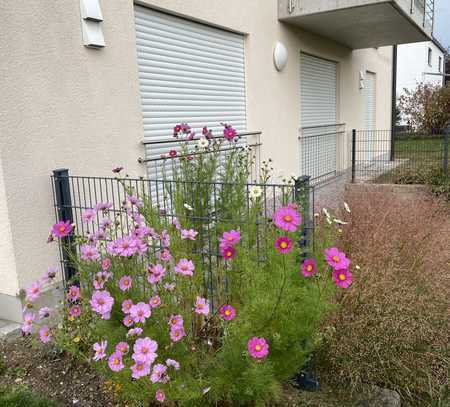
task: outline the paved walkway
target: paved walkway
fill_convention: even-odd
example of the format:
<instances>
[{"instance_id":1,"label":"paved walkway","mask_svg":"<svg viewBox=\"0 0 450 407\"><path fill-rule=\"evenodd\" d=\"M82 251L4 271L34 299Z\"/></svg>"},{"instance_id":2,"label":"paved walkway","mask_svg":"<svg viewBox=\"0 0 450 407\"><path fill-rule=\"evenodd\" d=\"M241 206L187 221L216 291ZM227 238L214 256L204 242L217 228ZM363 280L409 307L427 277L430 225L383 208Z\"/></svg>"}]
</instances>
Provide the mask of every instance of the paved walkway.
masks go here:
<instances>
[{"instance_id":1,"label":"paved walkway","mask_svg":"<svg viewBox=\"0 0 450 407\"><path fill-rule=\"evenodd\" d=\"M7 335L19 330L20 328L20 324L18 323L6 320L0 319L0 339L1 339Z\"/></svg>"},{"instance_id":2,"label":"paved walkway","mask_svg":"<svg viewBox=\"0 0 450 407\"><path fill-rule=\"evenodd\" d=\"M343 207L344 194L345 190L345 185L351 182L351 173L347 172L325 183L319 185L315 187L314 192L314 212L319 212L325 207L328 209L335 210Z\"/></svg>"}]
</instances>

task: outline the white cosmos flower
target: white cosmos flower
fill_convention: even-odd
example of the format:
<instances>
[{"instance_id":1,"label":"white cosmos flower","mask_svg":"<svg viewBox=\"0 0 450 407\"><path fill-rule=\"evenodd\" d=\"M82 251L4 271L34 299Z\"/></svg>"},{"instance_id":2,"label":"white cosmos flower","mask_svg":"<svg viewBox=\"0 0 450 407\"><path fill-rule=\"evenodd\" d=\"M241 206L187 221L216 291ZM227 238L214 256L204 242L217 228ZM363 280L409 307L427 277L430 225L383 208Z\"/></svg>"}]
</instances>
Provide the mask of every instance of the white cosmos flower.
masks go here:
<instances>
[{"instance_id":1,"label":"white cosmos flower","mask_svg":"<svg viewBox=\"0 0 450 407\"><path fill-rule=\"evenodd\" d=\"M184 208L188 210L189 211L193 211L193 207L186 203L184 203Z\"/></svg>"},{"instance_id":2,"label":"white cosmos flower","mask_svg":"<svg viewBox=\"0 0 450 407\"><path fill-rule=\"evenodd\" d=\"M349 205L345 202L344 201L344 206L345 210L349 213L351 213L351 211Z\"/></svg>"},{"instance_id":3,"label":"white cosmos flower","mask_svg":"<svg viewBox=\"0 0 450 407\"><path fill-rule=\"evenodd\" d=\"M202 135L198 141L198 146L201 148L207 148L209 146L209 142L207 138L203 136Z\"/></svg>"},{"instance_id":4,"label":"white cosmos flower","mask_svg":"<svg viewBox=\"0 0 450 407\"><path fill-rule=\"evenodd\" d=\"M326 217L329 218L330 218L330 214L328 210L326 210L328 209L324 207L322 210Z\"/></svg>"},{"instance_id":5,"label":"white cosmos flower","mask_svg":"<svg viewBox=\"0 0 450 407\"><path fill-rule=\"evenodd\" d=\"M259 198L262 194L262 188L259 186L255 185L251 187L249 191L249 195L251 199L255 199Z\"/></svg>"},{"instance_id":6,"label":"white cosmos flower","mask_svg":"<svg viewBox=\"0 0 450 407\"><path fill-rule=\"evenodd\" d=\"M360 266L359 265L355 265L355 268L358 270L360 270Z\"/></svg>"}]
</instances>

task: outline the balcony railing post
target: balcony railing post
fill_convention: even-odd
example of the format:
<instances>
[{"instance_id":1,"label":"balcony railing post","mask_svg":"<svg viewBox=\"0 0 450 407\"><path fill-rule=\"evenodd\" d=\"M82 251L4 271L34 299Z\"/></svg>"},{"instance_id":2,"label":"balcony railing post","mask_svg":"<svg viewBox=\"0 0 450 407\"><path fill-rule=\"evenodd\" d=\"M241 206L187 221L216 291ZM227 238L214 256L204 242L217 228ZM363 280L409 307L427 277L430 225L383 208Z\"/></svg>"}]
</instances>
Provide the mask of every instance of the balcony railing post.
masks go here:
<instances>
[{"instance_id":1,"label":"balcony railing post","mask_svg":"<svg viewBox=\"0 0 450 407\"><path fill-rule=\"evenodd\" d=\"M352 135L351 154L351 182L353 183L355 182L356 162L356 129L353 129L352 131Z\"/></svg>"},{"instance_id":2,"label":"balcony railing post","mask_svg":"<svg viewBox=\"0 0 450 407\"><path fill-rule=\"evenodd\" d=\"M69 180L69 169L58 169L53 171L54 188L56 209L57 217L58 221L69 221L73 223L72 203ZM63 276L66 283L68 281L74 277L76 270L71 260L71 258L75 252L74 240L72 234L66 237L61 239L61 257L63 268Z\"/></svg>"}]
</instances>

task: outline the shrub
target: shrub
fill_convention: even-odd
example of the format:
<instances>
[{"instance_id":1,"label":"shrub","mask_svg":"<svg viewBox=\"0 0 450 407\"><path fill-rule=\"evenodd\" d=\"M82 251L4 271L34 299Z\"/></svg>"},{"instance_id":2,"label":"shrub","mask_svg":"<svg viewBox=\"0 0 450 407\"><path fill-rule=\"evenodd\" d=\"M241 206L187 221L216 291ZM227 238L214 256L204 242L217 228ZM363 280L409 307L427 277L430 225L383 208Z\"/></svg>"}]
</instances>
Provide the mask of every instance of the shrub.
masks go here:
<instances>
[{"instance_id":1,"label":"shrub","mask_svg":"<svg viewBox=\"0 0 450 407\"><path fill-rule=\"evenodd\" d=\"M12 387L0 386L0 405L3 407L57 407L58 404L46 398L34 395L25 388L19 387Z\"/></svg>"},{"instance_id":2,"label":"shrub","mask_svg":"<svg viewBox=\"0 0 450 407\"><path fill-rule=\"evenodd\" d=\"M450 292L448 283L449 247L449 213L426 195L410 200L380 192L349 193L347 198L352 210L351 222L343 229L342 244L361 268L358 272L355 289L344 293L340 299L341 310L335 314L328 325L325 343L320 358L328 379L334 383L348 383L355 389L360 389L365 382L396 390L407 400L422 407L432 400L439 400L440 395L448 381L449 358L448 351L448 300Z\"/></svg>"},{"instance_id":3,"label":"shrub","mask_svg":"<svg viewBox=\"0 0 450 407\"><path fill-rule=\"evenodd\" d=\"M67 222L59 222L52 227L52 239L72 235L80 248L73 258L79 272L68 290L61 323L57 329L43 325L49 310L40 311L40 321L31 310L42 289L42 282L34 282L26 292L30 310L25 313L24 334L31 333L34 320L40 325L39 336L44 343L55 339L60 346L75 355L92 361L103 374L115 383L121 398L136 405L148 405L149 401L166 399L179 405L262 405L279 397L282 383L298 371L320 338L318 331L322 318L330 307L329 299L334 287L328 271L331 263L335 283L347 289L351 282L349 262L343 253L334 248L324 251L331 239L329 235L316 245L315 259L307 259L300 265L300 251L294 247L303 232L299 210L304 201L293 202L292 183L283 185L278 195L272 197L272 212L268 212L265 189L270 178L270 162L264 163L259 185L247 186L253 158L248 150L237 145L237 133L229 126L225 126L224 141L214 139L206 128L196 147L192 148L193 135L187 124L175 127L175 135L180 141L180 149L169 152L164 170L164 207L159 206L125 179L119 179L126 196L119 211L106 201L84 211L82 218L89 232L83 234ZM52 268L44 278L45 283L55 276ZM219 190L212 181L221 181Z\"/></svg>"}]
</instances>

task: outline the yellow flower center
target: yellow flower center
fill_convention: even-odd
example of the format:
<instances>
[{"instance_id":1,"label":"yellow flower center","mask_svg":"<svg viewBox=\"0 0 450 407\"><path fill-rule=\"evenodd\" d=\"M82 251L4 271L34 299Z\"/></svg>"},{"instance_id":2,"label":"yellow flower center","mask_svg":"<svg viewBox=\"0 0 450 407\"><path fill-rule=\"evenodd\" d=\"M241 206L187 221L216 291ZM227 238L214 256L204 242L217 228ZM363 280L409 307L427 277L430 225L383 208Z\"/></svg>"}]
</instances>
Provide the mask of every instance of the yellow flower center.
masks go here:
<instances>
[{"instance_id":1,"label":"yellow flower center","mask_svg":"<svg viewBox=\"0 0 450 407\"><path fill-rule=\"evenodd\" d=\"M136 367L137 370L139 371L143 370L143 366L144 368L143 364L138 364Z\"/></svg>"},{"instance_id":2,"label":"yellow flower center","mask_svg":"<svg viewBox=\"0 0 450 407\"><path fill-rule=\"evenodd\" d=\"M227 251L226 253L227 257L231 257L232 256L232 252L231 251Z\"/></svg>"},{"instance_id":3,"label":"yellow flower center","mask_svg":"<svg viewBox=\"0 0 450 407\"><path fill-rule=\"evenodd\" d=\"M227 316L231 315L231 312L228 308L225 312L226 317Z\"/></svg>"},{"instance_id":4,"label":"yellow flower center","mask_svg":"<svg viewBox=\"0 0 450 407\"><path fill-rule=\"evenodd\" d=\"M255 348L255 350L259 352L261 350L261 346L260 345L256 345Z\"/></svg>"},{"instance_id":5,"label":"yellow flower center","mask_svg":"<svg viewBox=\"0 0 450 407\"><path fill-rule=\"evenodd\" d=\"M307 271L310 272L312 271L313 267L310 265L309 264L306 268Z\"/></svg>"},{"instance_id":6,"label":"yellow flower center","mask_svg":"<svg viewBox=\"0 0 450 407\"><path fill-rule=\"evenodd\" d=\"M336 263L338 263L340 260L339 256L335 255L332 257L332 260Z\"/></svg>"},{"instance_id":7,"label":"yellow flower center","mask_svg":"<svg viewBox=\"0 0 450 407\"><path fill-rule=\"evenodd\" d=\"M285 215L283 219L285 220L283 221L290 222L292 221L292 216L288 215Z\"/></svg>"},{"instance_id":8,"label":"yellow flower center","mask_svg":"<svg viewBox=\"0 0 450 407\"><path fill-rule=\"evenodd\" d=\"M158 304L158 300L156 299L154 299L153 301L153 305L154 303L155 305Z\"/></svg>"},{"instance_id":9,"label":"yellow flower center","mask_svg":"<svg viewBox=\"0 0 450 407\"><path fill-rule=\"evenodd\" d=\"M117 358L115 358L113 362L114 365L119 365L120 364L120 360Z\"/></svg>"},{"instance_id":10,"label":"yellow flower center","mask_svg":"<svg viewBox=\"0 0 450 407\"><path fill-rule=\"evenodd\" d=\"M230 241L234 240L233 239L233 237L232 236L228 236L227 240Z\"/></svg>"},{"instance_id":11,"label":"yellow flower center","mask_svg":"<svg viewBox=\"0 0 450 407\"><path fill-rule=\"evenodd\" d=\"M287 242L283 241L280 243L280 247L283 249L286 249L288 246Z\"/></svg>"},{"instance_id":12,"label":"yellow flower center","mask_svg":"<svg viewBox=\"0 0 450 407\"><path fill-rule=\"evenodd\" d=\"M338 277L340 281L342 281L346 280L346 278L345 274L341 274L343 273L339 274L339 277Z\"/></svg>"},{"instance_id":13,"label":"yellow flower center","mask_svg":"<svg viewBox=\"0 0 450 407\"><path fill-rule=\"evenodd\" d=\"M65 231L65 226L61 226L60 225L59 230L61 233Z\"/></svg>"},{"instance_id":14,"label":"yellow flower center","mask_svg":"<svg viewBox=\"0 0 450 407\"><path fill-rule=\"evenodd\" d=\"M129 281L128 280L124 280L124 285L127 285L125 286L129 285Z\"/></svg>"}]
</instances>

